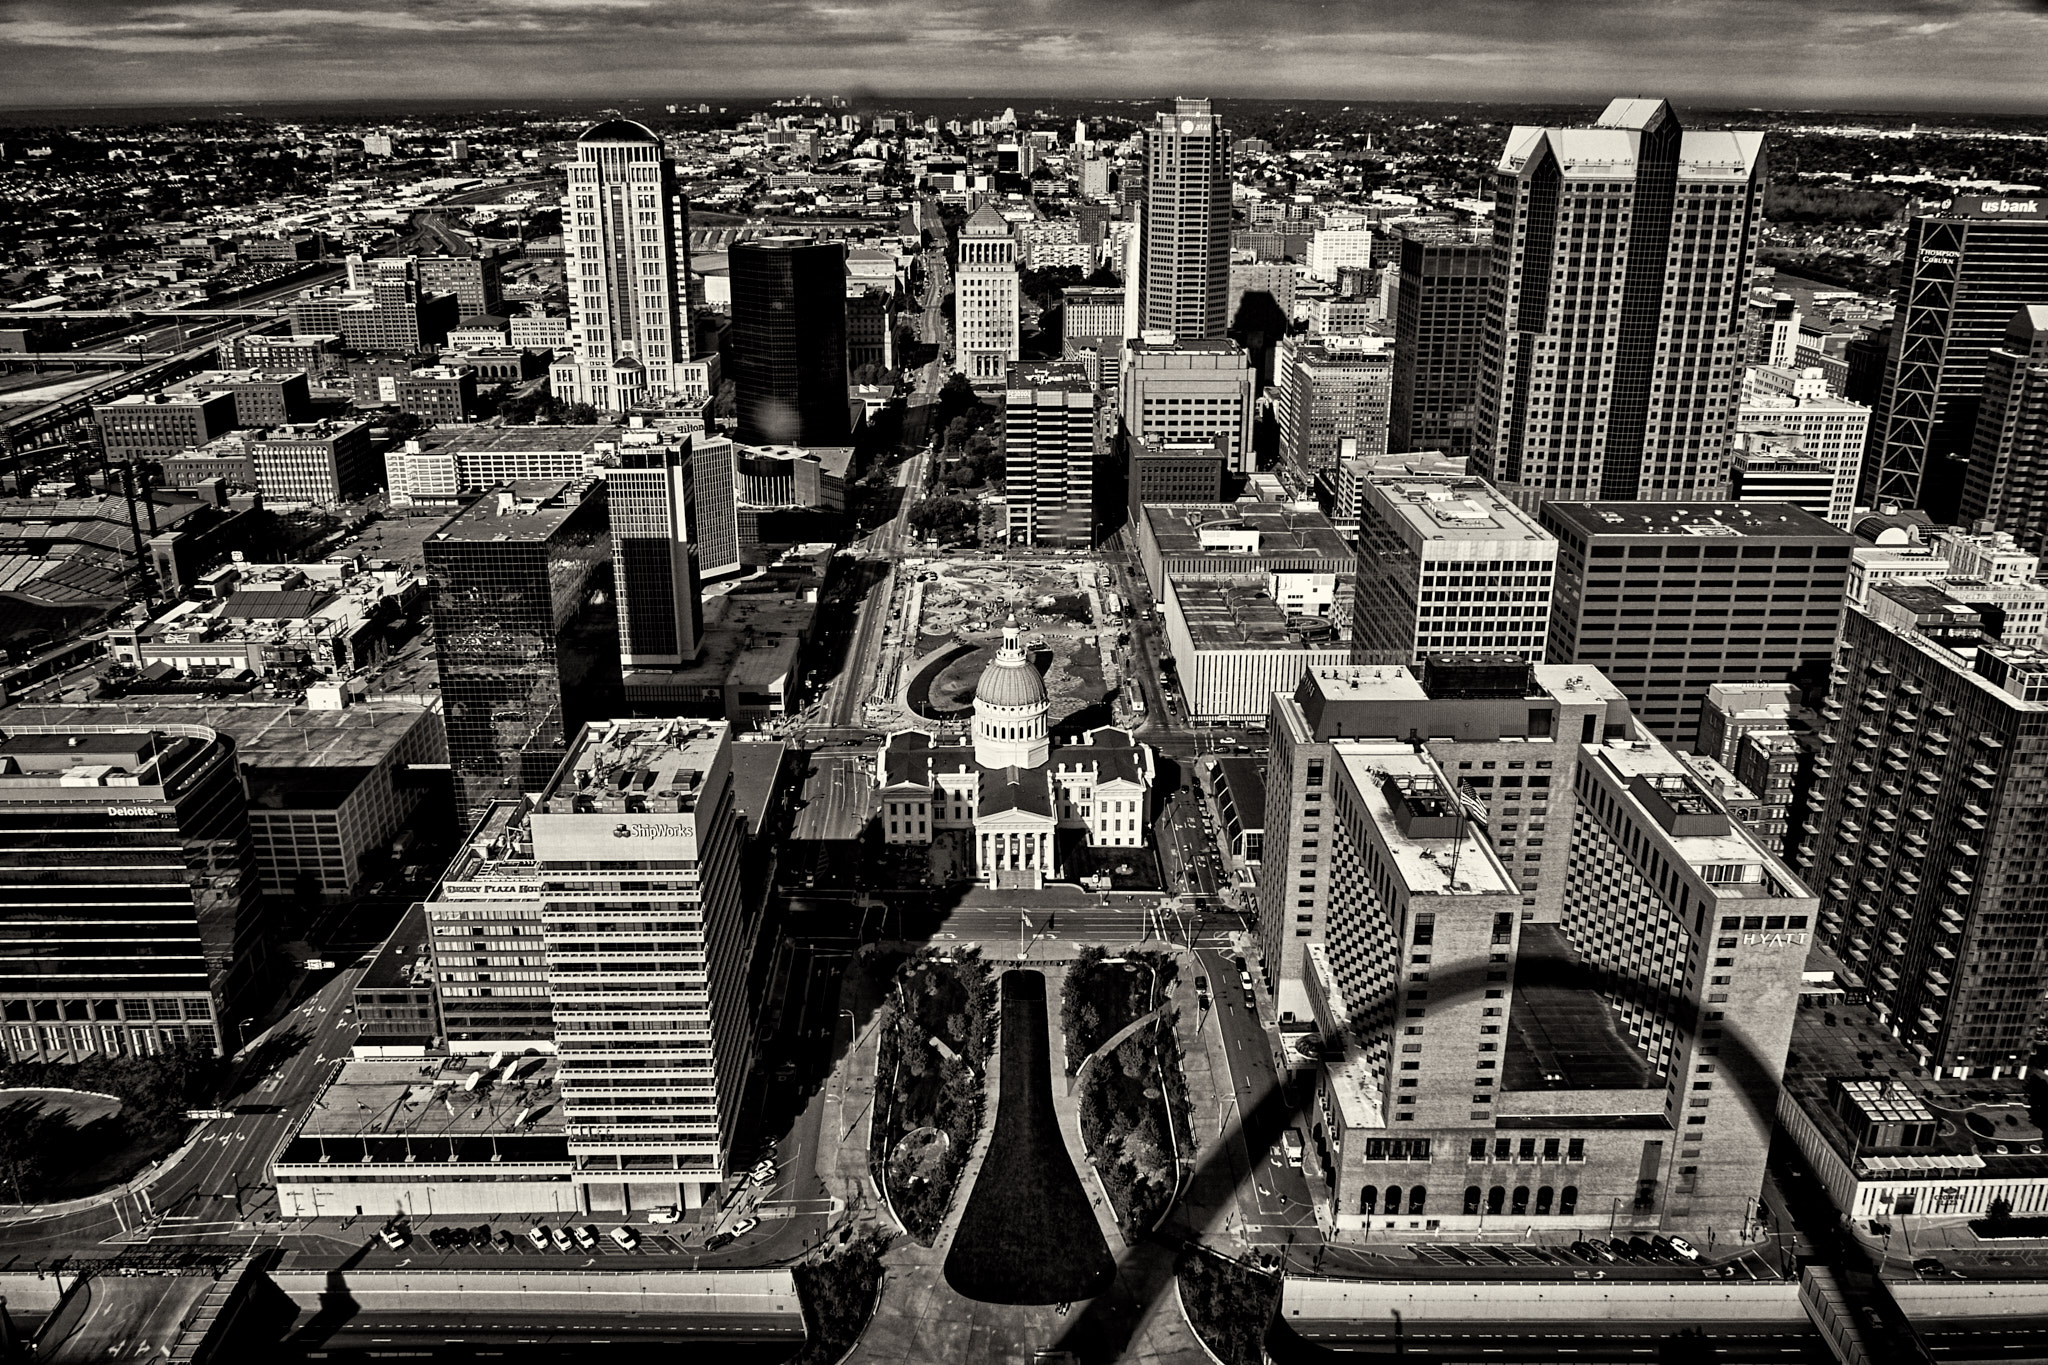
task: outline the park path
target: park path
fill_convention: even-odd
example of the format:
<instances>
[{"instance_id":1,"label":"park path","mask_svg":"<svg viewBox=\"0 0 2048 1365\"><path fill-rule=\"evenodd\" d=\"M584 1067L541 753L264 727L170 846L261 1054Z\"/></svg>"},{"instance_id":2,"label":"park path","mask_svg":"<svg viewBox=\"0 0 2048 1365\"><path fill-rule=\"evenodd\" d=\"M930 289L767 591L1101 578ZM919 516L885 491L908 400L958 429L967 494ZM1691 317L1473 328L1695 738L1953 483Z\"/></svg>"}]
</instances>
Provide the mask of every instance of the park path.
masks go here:
<instances>
[{"instance_id":1,"label":"park path","mask_svg":"<svg viewBox=\"0 0 2048 1365\"><path fill-rule=\"evenodd\" d=\"M1084 1362L1134 1361L1139 1365L1209 1365L1211 1359L1186 1324L1174 1292L1171 1248L1149 1241L1127 1249L1079 1144L1078 1107L1053 1087L1055 1104L1076 1170L1083 1171L1103 1234L1117 1261L1117 1278L1108 1292L1061 1315L1051 1306L989 1304L963 1298L945 1282L943 1263L989 1146L1001 1084L999 1046L990 1056L986 1105L976 1144L933 1248L900 1233L883 1259L885 1271L881 1300L866 1333L846 1359L848 1365L901 1365L905 1361L943 1360L952 1365L1028 1365L1039 1351L1069 1349ZM874 1095L877 1030L865 1026L835 1077L827 1101L828 1140L817 1173L858 1219L895 1228L869 1176L865 1155L867 1127ZM859 967L846 975L841 1003L867 1026L883 995ZM1054 1011L1048 1018L1052 1062L1064 1074L1064 1039ZM1026 964L989 956L995 973ZM1049 999L1058 999L1048 966Z\"/></svg>"}]
</instances>

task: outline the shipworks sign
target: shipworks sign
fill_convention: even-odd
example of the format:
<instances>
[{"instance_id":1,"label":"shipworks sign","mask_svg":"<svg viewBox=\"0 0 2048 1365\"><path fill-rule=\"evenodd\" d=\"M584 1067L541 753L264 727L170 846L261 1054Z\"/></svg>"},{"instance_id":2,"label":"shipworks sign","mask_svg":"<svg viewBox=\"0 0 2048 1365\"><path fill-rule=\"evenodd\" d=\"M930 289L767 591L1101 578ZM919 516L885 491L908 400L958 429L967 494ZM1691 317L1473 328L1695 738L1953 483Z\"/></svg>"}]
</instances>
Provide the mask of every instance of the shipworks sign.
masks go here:
<instances>
[{"instance_id":1,"label":"shipworks sign","mask_svg":"<svg viewBox=\"0 0 2048 1365\"><path fill-rule=\"evenodd\" d=\"M697 826L693 814L654 816L607 813L549 815L537 813L530 817L535 857L544 864L558 861L595 862L694 860L697 856Z\"/></svg>"}]
</instances>

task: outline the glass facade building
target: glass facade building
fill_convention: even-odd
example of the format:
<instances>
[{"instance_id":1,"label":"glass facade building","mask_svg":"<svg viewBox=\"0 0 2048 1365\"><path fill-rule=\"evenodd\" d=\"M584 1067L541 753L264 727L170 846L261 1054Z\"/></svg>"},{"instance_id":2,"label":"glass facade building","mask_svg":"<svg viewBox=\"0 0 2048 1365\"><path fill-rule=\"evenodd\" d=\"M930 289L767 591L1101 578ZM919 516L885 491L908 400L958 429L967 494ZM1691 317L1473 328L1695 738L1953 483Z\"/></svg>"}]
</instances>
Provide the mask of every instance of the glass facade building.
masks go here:
<instances>
[{"instance_id":1,"label":"glass facade building","mask_svg":"<svg viewBox=\"0 0 2048 1365\"><path fill-rule=\"evenodd\" d=\"M517 484L486 496L427 539L424 556L434 591L433 610L442 695L460 819L473 818L490 800L541 788L561 761L570 740L584 723L613 714L619 691L619 640L613 588L612 545L603 484Z\"/></svg>"},{"instance_id":2,"label":"glass facade building","mask_svg":"<svg viewBox=\"0 0 2048 1365\"><path fill-rule=\"evenodd\" d=\"M237 1008L265 966L257 865L246 813L246 798L232 740L200 726L169 726L151 730L9 726L0 737L0 1052L13 1059L72 1060L91 1054L146 1055L180 1046L217 1053L233 1043Z\"/></svg>"},{"instance_id":3,"label":"glass facade building","mask_svg":"<svg viewBox=\"0 0 2048 1365\"><path fill-rule=\"evenodd\" d=\"M847 253L843 243L780 236L735 243L729 253L732 300L732 340L739 423L737 438L742 444L844 445L850 442L845 298Z\"/></svg>"},{"instance_id":4,"label":"glass facade building","mask_svg":"<svg viewBox=\"0 0 2048 1365\"><path fill-rule=\"evenodd\" d=\"M695 660L702 634L701 582L694 524L694 462L688 447L628 448L607 478L617 591L621 658L623 666L676 665Z\"/></svg>"}]
</instances>

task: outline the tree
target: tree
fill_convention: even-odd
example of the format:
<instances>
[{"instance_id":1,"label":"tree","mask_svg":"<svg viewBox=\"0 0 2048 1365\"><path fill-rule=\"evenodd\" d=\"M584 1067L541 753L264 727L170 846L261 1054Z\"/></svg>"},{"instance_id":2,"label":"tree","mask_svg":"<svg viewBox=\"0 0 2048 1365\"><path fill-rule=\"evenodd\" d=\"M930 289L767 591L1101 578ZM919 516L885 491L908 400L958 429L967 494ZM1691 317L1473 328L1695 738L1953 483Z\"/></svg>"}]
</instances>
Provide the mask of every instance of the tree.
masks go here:
<instances>
[{"instance_id":1,"label":"tree","mask_svg":"<svg viewBox=\"0 0 2048 1365\"><path fill-rule=\"evenodd\" d=\"M24 1099L0 1109L0 1177L5 1179L15 1203L25 1203L40 1190L44 1177L53 1166L56 1149L63 1132L70 1125L50 1115L40 1100Z\"/></svg>"},{"instance_id":2,"label":"tree","mask_svg":"<svg viewBox=\"0 0 2048 1365\"><path fill-rule=\"evenodd\" d=\"M2010 1200L2004 1197L1994 1198L1987 1209L1987 1219L1995 1223L2007 1221L2012 1215L2012 1205Z\"/></svg>"},{"instance_id":3,"label":"tree","mask_svg":"<svg viewBox=\"0 0 2048 1365\"><path fill-rule=\"evenodd\" d=\"M960 498L938 496L921 499L910 511L909 518L911 525L921 532L942 540L965 540L978 524L978 513L974 504Z\"/></svg>"}]
</instances>

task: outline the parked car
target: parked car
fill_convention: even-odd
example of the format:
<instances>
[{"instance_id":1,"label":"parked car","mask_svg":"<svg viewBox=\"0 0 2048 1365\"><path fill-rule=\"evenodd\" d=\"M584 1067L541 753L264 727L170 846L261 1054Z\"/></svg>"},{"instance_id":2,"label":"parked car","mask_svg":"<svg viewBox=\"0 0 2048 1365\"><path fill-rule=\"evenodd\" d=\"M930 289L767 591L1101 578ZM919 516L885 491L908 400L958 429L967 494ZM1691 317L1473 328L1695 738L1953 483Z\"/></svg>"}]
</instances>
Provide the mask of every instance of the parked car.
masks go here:
<instances>
[{"instance_id":1,"label":"parked car","mask_svg":"<svg viewBox=\"0 0 2048 1365\"><path fill-rule=\"evenodd\" d=\"M1605 1263L1618 1263L1621 1258L1602 1241L1597 1239L1589 1239L1586 1244L1593 1256Z\"/></svg>"},{"instance_id":2,"label":"parked car","mask_svg":"<svg viewBox=\"0 0 2048 1365\"><path fill-rule=\"evenodd\" d=\"M681 1218L681 1211L673 1206L665 1206L651 1211L648 1216L648 1222L652 1225L665 1225L680 1222Z\"/></svg>"},{"instance_id":3,"label":"parked car","mask_svg":"<svg viewBox=\"0 0 2048 1365\"><path fill-rule=\"evenodd\" d=\"M752 1231L759 1226L760 1219L750 1217L745 1218L734 1224L731 1230L734 1237L742 1236Z\"/></svg>"},{"instance_id":4,"label":"parked car","mask_svg":"<svg viewBox=\"0 0 2048 1365\"><path fill-rule=\"evenodd\" d=\"M509 1229L501 1228L496 1231L493 1241L500 1251L509 1251L513 1249L517 1241Z\"/></svg>"},{"instance_id":5,"label":"parked car","mask_svg":"<svg viewBox=\"0 0 2048 1365\"><path fill-rule=\"evenodd\" d=\"M1944 1275L1952 1273L1941 1259L1933 1257L1921 1257L1914 1260L1912 1267L1915 1272L1922 1275Z\"/></svg>"},{"instance_id":6,"label":"parked car","mask_svg":"<svg viewBox=\"0 0 2048 1365\"><path fill-rule=\"evenodd\" d=\"M1682 1259L1691 1262L1696 1262L1702 1259L1701 1254L1691 1244L1681 1237L1674 1236L1668 1239L1667 1244L1672 1252Z\"/></svg>"},{"instance_id":7,"label":"parked car","mask_svg":"<svg viewBox=\"0 0 2048 1365\"><path fill-rule=\"evenodd\" d=\"M401 1227L393 1226L387 1226L379 1230L379 1239L389 1248L395 1250L403 1248L407 1243L409 1239L408 1233Z\"/></svg>"},{"instance_id":8,"label":"parked car","mask_svg":"<svg viewBox=\"0 0 2048 1365\"><path fill-rule=\"evenodd\" d=\"M572 1250L575 1244L570 1233L563 1228L558 1227L548 1230L551 1240L556 1249L566 1252Z\"/></svg>"},{"instance_id":9,"label":"parked car","mask_svg":"<svg viewBox=\"0 0 2048 1365\"><path fill-rule=\"evenodd\" d=\"M1640 1236L1629 1238L1627 1244L1630 1255L1634 1259L1647 1262L1656 1260L1657 1256L1651 1243L1646 1239Z\"/></svg>"},{"instance_id":10,"label":"parked car","mask_svg":"<svg viewBox=\"0 0 2048 1365\"><path fill-rule=\"evenodd\" d=\"M1662 1235L1656 1235L1651 1238L1652 1251L1660 1260L1670 1263L1675 1263L1683 1259L1670 1239Z\"/></svg>"},{"instance_id":11,"label":"parked car","mask_svg":"<svg viewBox=\"0 0 2048 1365\"><path fill-rule=\"evenodd\" d=\"M622 1250L630 1252L636 1249L640 1240L638 1235L630 1227L618 1226L610 1230L609 1236Z\"/></svg>"},{"instance_id":12,"label":"parked car","mask_svg":"<svg viewBox=\"0 0 2048 1365\"><path fill-rule=\"evenodd\" d=\"M577 1246L587 1252L595 1250L598 1244L598 1239L595 1227L591 1225L580 1225L572 1228L571 1233Z\"/></svg>"},{"instance_id":13,"label":"parked car","mask_svg":"<svg viewBox=\"0 0 2048 1365\"><path fill-rule=\"evenodd\" d=\"M544 1224L539 1224L527 1231L526 1238L538 1249L544 1251L549 1249L551 1245L551 1230Z\"/></svg>"},{"instance_id":14,"label":"parked car","mask_svg":"<svg viewBox=\"0 0 2048 1365\"><path fill-rule=\"evenodd\" d=\"M707 1238L703 1245L705 1251L715 1251L721 1249L736 1240L736 1233L729 1231L725 1231L714 1234Z\"/></svg>"},{"instance_id":15,"label":"parked car","mask_svg":"<svg viewBox=\"0 0 2048 1365\"><path fill-rule=\"evenodd\" d=\"M772 1182L780 1170L773 1158L760 1161L750 1170L748 1178L750 1183L758 1185Z\"/></svg>"}]
</instances>

